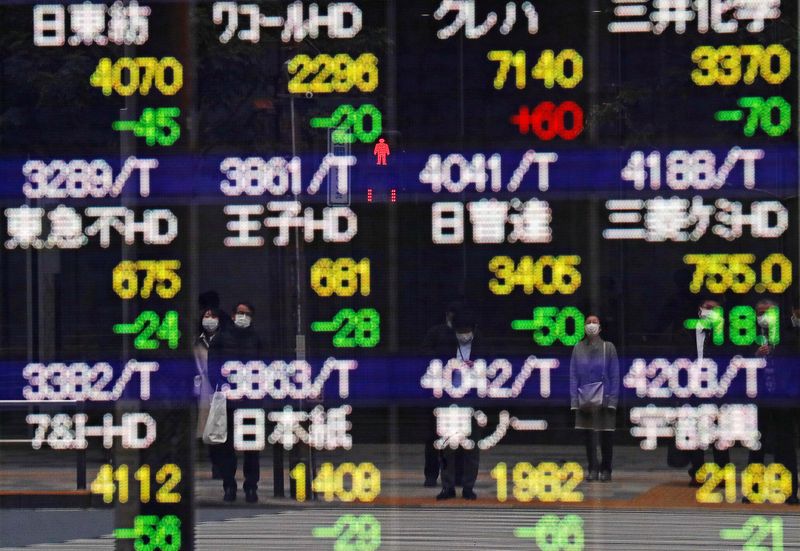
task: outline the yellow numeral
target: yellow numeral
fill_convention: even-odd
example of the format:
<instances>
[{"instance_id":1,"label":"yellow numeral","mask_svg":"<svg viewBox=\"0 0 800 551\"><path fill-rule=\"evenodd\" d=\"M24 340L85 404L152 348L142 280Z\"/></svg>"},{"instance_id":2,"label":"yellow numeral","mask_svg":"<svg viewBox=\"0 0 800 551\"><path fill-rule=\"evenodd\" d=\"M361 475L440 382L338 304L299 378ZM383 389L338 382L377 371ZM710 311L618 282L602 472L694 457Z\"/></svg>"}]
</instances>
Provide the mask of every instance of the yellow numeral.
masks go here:
<instances>
[{"instance_id":1,"label":"yellow numeral","mask_svg":"<svg viewBox=\"0 0 800 551\"><path fill-rule=\"evenodd\" d=\"M306 485L307 481L306 466L304 463L298 463L290 472L290 477L295 480L295 492L296 500L303 503L306 499Z\"/></svg>"},{"instance_id":2,"label":"yellow numeral","mask_svg":"<svg viewBox=\"0 0 800 551\"><path fill-rule=\"evenodd\" d=\"M784 502L791 495L792 485L791 473L784 465L775 463L767 466L757 463L747 465L741 476L741 491L743 496L753 503L762 503L767 502L779 504ZM735 503L737 494L735 465L729 464L722 467L713 463L706 463L696 472L696 481L703 483L696 493L696 498L699 503L720 503L724 500L729 503ZM715 490L722 482L724 491L723 495Z\"/></svg>"},{"instance_id":3,"label":"yellow numeral","mask_svg":"<svg viewBox=\"0 0 800 551\"><path fill-rule=\"evenodd\" d=\"M710 86L716 84L727 86L737 85L740 81L748 85L754 83L758 75L769 84L776 85L785 81L791 75L791 53L781 44L772 44L766 47L759 45L724 45L717 48L710 46L699 46L691 53L691 59L698 67L691 72L691 77L694 83L700 86Z\"/></svg>"},{"instance_id":4,"label":"yellow numeral","mask_svg":"<svg viewBox=\"0 0 800 551\"><path fill-rule=\"evenodd\" d=\"M573 88L581 82L583 77L583 58L575 49L566 49L561 51L556 55L554 51L547 49L542 52L532 70L531 75L533 79L542 80L545 88L553 88L556 84L563 88ZM509 50L492 50L487 53L487 59L499 63L493 83L495 89L502 89L507 82L509 70L513 67L515 71L515 86L519 89L524 89L527 84L527 70L526 55L524 51L513 52Z\"/></svg>"},{"instance_id":5,"label":"yellow numeral","mask_svg":"<svg viewBox=\"0 0 800 551\"><path fill-rule=\"evenodd\" d=\"M303 54L295 56L287 63L288 74L293 75L288 84L288 92L293 93L347 93L354 87L363 92L370 92L375 90L379 84L378 71L378 59L373 53L364 53L354 60L347 54L337 54L333 56L326 54L320 54L313 58ZM312 81L305 80L313 75Z\"/></svg>"},{"instance_id":6,"label":"yellow numeral","mask_svg":"<svg viewBox=\"0 0 800 551\"><path fill-rule=\"evenodd\" d=\"M157 483L162 484L161 488L156 491L156 501L159 503L176 503L180 502L181 498L180 494L174 492L175 487L180 483L182 476L180 468L174 464L167 464L157 471L155 478Z\"/></svg>"},{"instance_id":7,"label":"yellow numeral","mask_svg":"<svg viewBox=\"0 0 800 551\"><path fill-rule=\"evenodd\" d=\"M104 95L109 96L114 92L122 96L130 96L135 94L148 95L154 83L157 90L164 95L170 96L176 94L183 86L183 66L175 57L165 57L160 60L154 57L123 57L113 62L110 58L102 58L90 78L90 85L101 89Z\"/></svg>"},{"instance_id":8,"label":"yellow numeral","mask_svg":"<svg viewBox=\"0 0 800 551\"><path fill-rule=\"evenodd\" d=\"M496 276L489 280L489 288L492 293L498 295L507 295L514 291L516 286L521 286L525 294L531 294L535 291L547 295L556 293L563 294L573 294L581 285L582 277L576 266L582 261L578 255L570 255L554 256L546 255L535 260L528 256L523 256L518 264L508 256L496 256L489 261L488 269Z\"/></svg>"},{"instance_id":9,"label":"yellow numeral","mask_svg":"<svg viewBox=\"0 0 800 551\"><path fill-rule=\"evenodd\" d=\"M334 295L345 297L353 296L357 291L363 296L369 296L371 288L370 263L369 258L364 258L359 261L349 258L340 258L335 260L328 258L321 258L311 266L311 286L318 296L326 297Z\"/></svg>"},{"instance_id":10,"label":"yellow numeral","mask_svg":"<svg viewBox=\"0 0 800 551\"><path fill-rule=\"evenodd\" d=\"M139 482L140 492L140 502L145 503L149 503L151 494L150 487L150 479L151 473L149 465L143 464L134 474L134 478Z\"/></svg>"},{"instance_id":11,"label":"yellow numeral","mask_svg":"<svg viewBox=\"0 0 800 551\"><path fill-rule=\"evenodd\" d=\"M91 493L102 495L104 503L113 503L115 494L119 503L125 503L129 500L130 474L128 465L122 464L115 469L109 464L101 466L97 476L90 486ZM156 493L156 502L161 503L178 503L181 499L180 494L174 491L181 480L181 470L176 464L165 464L157 472L155 476L156 482L162 485ZM149 465L143 464L135 471L134 478L139 484L139 502L148 503L151 498L151 469Z\"/></svg>"},{"instance_id":12,"label":"yellow numeral","mask_svg":"<svg viewBox=\"0 0 800 551\"><path fill-rule=\"evenodd\" d=\"M356 465L350 461L335 467L330 463L323 463L317 475L312 482L312 491L322 493L324 501L332 501L336 499L347 502L359 501L364 502L371 502L379 495L381 487L381 478L380 471L371 463L367 462Z\"/></svg>"},{"instance_id":13,"label":"yellow numeral","mask_svg":"<svg viewBox=\"0 0 800 551\"><path fill-rule=\"evenodd\" d=\"M792 262L780 253L769 254L760 264L760 274L750 265L757 261L754 255L745 253L738 254L689 254L684 256L684 264L696 266L688 289L693 293L700 293L704 288L711 293L721 294L730 290L738 294L744 294L754 288L759 292L782 293L792 284Z\"/></svg>"},{"instance_id":14,"label":"yellow numeral","mask_svg":"<svg viewBox=\"0 0 800 551\"><path fill-rule=\"evenodd\" d=\"M583 502L583 493L575 490L584 478L583 469L578 463L569 462L560 467L555 462L542 462L537 467L528 462L520 462L513 466L511 480L513 497L520 502L529 502L535 499L545 502ZM498 501L505 502L508 498L508 468L506 464L501 462L492 469L491 475L496 481L496 493Z\"/></svg>"},{"instance_id":15,"label":"yellow numeral","mask_svg":"<svg viewBox=\"0 0 800 551\"><path fill-rule=\"evenodd\" d=\"M508 476L506 463L500 461L491 471L491 477L497 480L496 489L496 493L498 501L503 502L507 501L508 494L507 490Z\"/></svg>"},{"instance_id":16,"label":"yellow numeral","mask_svg":"<svg viewBox=\"0 0 800 551\"><path fill-rule=\"evenodd\" d=\"M179 260L141 260L137 261L122 261L114 269L112 273L112 284L115 292L123 299L132 299L138 295L145 299L149 298L154 288L158 296L165 299L173 298L181 289L181 278L176 274L181 265ZM145 277L140 288L137 271L145 271Z\"/></svg>"}]
</instances>

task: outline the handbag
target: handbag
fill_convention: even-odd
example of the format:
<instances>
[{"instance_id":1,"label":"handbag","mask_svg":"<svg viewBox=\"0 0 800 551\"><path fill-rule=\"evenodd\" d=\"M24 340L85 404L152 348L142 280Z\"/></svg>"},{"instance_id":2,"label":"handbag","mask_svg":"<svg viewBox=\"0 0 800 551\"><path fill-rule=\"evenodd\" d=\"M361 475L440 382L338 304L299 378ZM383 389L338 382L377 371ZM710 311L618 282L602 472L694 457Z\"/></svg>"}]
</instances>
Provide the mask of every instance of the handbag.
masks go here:
<instances>
[{"instance_id":1,"label":"handbag","mask_svg":"<svg viewBox=\"0 0 800 551\"><path fill-rule=\"evenodd\" d=\"M225 393L218 390L213 394L209 411L202 438L203 442L207 444L224 444L227 440L227 402Z\"/></svg>"},{"instance_id":2,"label":"handbag","mask_svg":"<svg viewBox=\"0 0 800 551\"><path fill-rule=\"evenodd\" d=\"M603 404L604 390L602 382L595 382L583 385L578 388L578 409L581 411L593 411L601 408Z\"/></svg>"},{"instance_id":3,"label":"handbag","mask_svg":"<svg viewBox=\"0 0 800 551\"><path fill-rule=\"evenodd\" d=\"M578 407L579 411L590 412L599 409L603 406L604 398L604 386L602 381L588 383L580 386L577 393ZM606 362L606 344L604 341L603 349L604 370Z\"/></svg>"}]
</instances>

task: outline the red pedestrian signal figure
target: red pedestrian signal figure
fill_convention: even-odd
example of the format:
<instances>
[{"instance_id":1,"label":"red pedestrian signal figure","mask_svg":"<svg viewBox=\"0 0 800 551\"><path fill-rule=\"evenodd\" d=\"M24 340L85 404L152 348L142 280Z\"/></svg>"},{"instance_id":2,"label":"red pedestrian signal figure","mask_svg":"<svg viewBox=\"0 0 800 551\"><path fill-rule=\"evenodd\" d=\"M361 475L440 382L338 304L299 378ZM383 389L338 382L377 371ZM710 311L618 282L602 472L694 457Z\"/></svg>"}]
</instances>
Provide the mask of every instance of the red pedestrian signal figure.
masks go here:
<instances>
[{"instance_id":1,"label":"red pedestrian signal figure","mask_svg":"<svg viewBox=\"0 0 800 551\"><path fill-rule=\"evenodd\" d=\"M388 143L385 143L385 139L380 138L378 143L375 145L373 153L377 158L377 164L387 166L387 157L390 153L390 149Z\"/></svg>"}]
</instances>

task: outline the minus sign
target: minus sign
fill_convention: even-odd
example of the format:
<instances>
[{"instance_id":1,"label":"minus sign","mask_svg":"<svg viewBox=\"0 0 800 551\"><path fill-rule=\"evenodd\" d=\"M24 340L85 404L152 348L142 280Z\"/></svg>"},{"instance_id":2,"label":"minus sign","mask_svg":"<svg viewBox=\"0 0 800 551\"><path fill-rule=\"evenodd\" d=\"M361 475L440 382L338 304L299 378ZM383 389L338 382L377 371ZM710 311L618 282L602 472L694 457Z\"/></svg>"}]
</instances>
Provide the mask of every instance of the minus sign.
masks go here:
<instances>
[{"instance_id":1,"label":"minus sign","mask_svg":"<svg viewBox=\"0 0 800 551\"><path fill-rule=\"evenodd\" d=\"M742 120L743 116L743 110L723 110L715 113L715 119L718 121L738 121Z\"/></svg>"},{"instance_id":2,"label":"minus sign","mask_svg":"<svg viewBox=\"0 0 800 551\"><path fill-rule=\"evenodd\" d=\"M134 528L120 528L114 530L114 534L116 539L134 539L138 537Z\"/></svg>"}]
</instances>

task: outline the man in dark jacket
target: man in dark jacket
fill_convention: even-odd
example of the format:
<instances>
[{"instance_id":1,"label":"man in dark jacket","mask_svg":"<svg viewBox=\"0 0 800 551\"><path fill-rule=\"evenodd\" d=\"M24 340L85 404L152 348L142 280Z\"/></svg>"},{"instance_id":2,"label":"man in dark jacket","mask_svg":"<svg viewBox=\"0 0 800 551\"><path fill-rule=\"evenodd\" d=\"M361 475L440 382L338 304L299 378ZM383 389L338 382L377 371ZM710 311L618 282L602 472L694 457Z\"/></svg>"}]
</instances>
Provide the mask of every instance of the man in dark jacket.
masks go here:
<instances>
[{"instance_id":1,"label":"man in dark jacket","mask_svg":"<svg viewBox=\"0 0 800 551\"><path fill-rule=\"evenodd\" d=\"M712 336L712 329L716 323L722 323L721 314L721 307L717 301L708 299L699 304L698 317L701 321L696 330L692 332L692 337L695 341L698 361L718 353L720 347L713 347ZM701 449L688 451L690 485L698 487L703 483L696 480L696 474L705 462L705 450ZM730 463L730 453L729 449L719 450L716 445L712 445L712 452L714 463L722 467Z\"/></svg>"},{"instance_id":2,"label":"man in dark jacket","mask_svg":"<svg viewBox=\"0 0 800 551\"><path fill-rule=\"evenodd\" d=\"M456 337L453 327L453 317L464 307L458 302L452 302L446 307L445 318L445 323L435 325L429 329L422 343L422 351L429 358L437 357L438 353L444 349L450 350ZM438 485L441 463L441 454L434 446L434 442L437 438L436 434L435 419L430 409L425 444L425 459L424 474L425 478L424 487L434 487ZM461 485L461 477L463 469L463 461L459 460L456 466L456 479L457 485Z\"/></svg>"},{"instance_id":3,"label":"man in dark jacket","mask_svg":"<svg viewBox=\"0 0 800 551\"><path fill-rule=\"evenodd\" d=\"M477 477L479 465L479 452L477 444L471 449L465 449L461 447L453 449L448 446L443 449L441 453L442 464L441 469L442 489L436 498L440 500L456 497L455 488L458 482L456 472L459 461L463 461L463 472L461 476L462 492L462 498L474 500L477 496L474 491L474 487ZM474 315L465 309L457 311L453 319L453 337L449 340L443 340L433 351L434 357L441 360L445 363L454 358L465 362L471 366L473 361L478 358L481 352L480 341L475 336L476 323ZM472 438L476 437L476 426L473 422Z\"/></svg>"},{"instance_id":4,"label":"man in dark jacket","mask_svg":"<svg viewBox=\"0 0 800 551\"><path fill-rule=\"evenodd\" d=\"M756 304L757 331L755 356L764 358L767 364L763 370L763 379L759 380L758 393L764 400L758 407L758 429L761 435L761 447L757 450L751 450L748 456L748 464L760 463L764 464L766 454L772 452L775 462L784 465L791 475L791 488L786 503L797 505L800 501L797 494L798 488L798 472L796 442L797 438L797 425L793 410L786 405L773 403L778 393L781 378L778 372L777 352L779 328L775 326L779 319L777 305L769 299L762 299ZM742 501L749 502L746 495Z\"/></svg>"},{"instance_id":5,"label":"man in dark jacket","mask_svg":"<svg viewBox=\"0 0 800 551\"><path fill-rule=\"evenodd\" d=\"M219 348L209 350L209 375L213 386L221 386L228 381L220 372L225 361L244 361L262 359L262 343L260 338L255 332L252 325L255 310L253 306L246 302L241 302L236 305L232 317L233 323L222 334ZM234 433L233 420L235 410L244 405L241 400L228 402L227 421L228 437L225 443L214 446L212 452L223 480L224 500L230 502L236 500L237 486L235 478L237 467L237 458L234 446ZM245 498L248 503L258 502L257 488L260 477L259 451L245 451L243 465Z\"/></svg>"}]
</instances>

